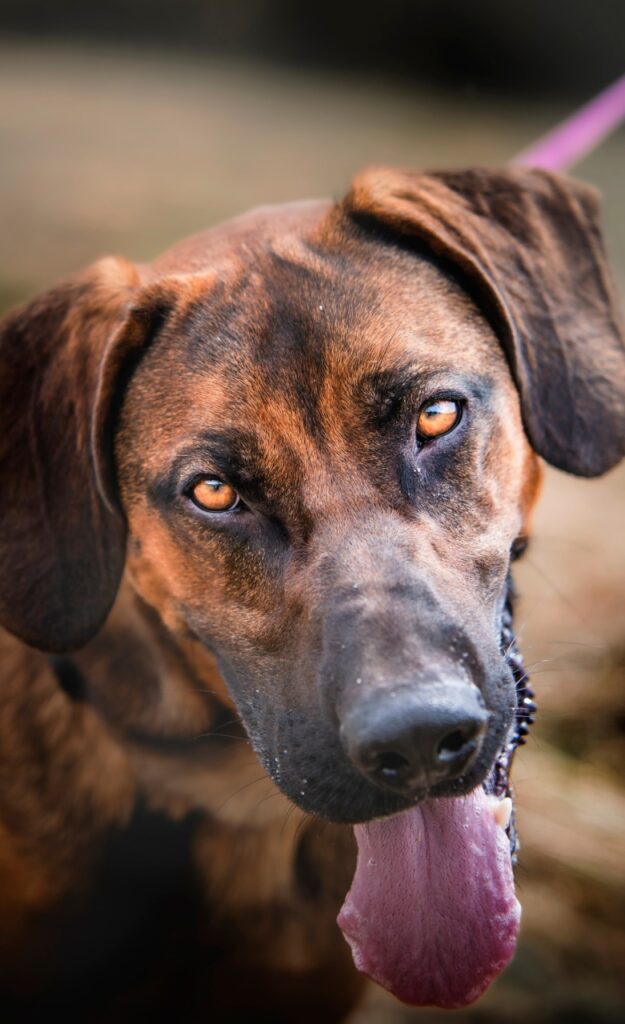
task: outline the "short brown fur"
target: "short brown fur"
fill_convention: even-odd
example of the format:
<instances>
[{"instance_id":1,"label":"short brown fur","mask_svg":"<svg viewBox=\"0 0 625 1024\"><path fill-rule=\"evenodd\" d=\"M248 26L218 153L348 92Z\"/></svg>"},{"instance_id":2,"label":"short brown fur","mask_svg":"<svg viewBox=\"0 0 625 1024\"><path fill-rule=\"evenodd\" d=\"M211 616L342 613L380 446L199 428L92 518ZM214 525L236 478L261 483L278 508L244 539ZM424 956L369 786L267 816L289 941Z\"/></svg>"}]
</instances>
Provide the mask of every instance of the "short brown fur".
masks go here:
<instances>
[{"instance_id":1,"label":"short brown fur","mask_svg":"<svg viewBox=\"0 0 625 1024\"><path fill-rule=\"evenodd\" d=\"M622 458L625 445L623 338L598 230L596 196L585 186L538 172L472 171L423 175L383 169L359 175L345 201L262 210L179 245L147 268L106 260L5 319L0 338L1 477L0 612L7 631L0 634L0 831L1 991L10 1019L26 1020L54 1007L82 1021L134 1020L139 1011L159 1020L340 1021L357 1002L363 983L334 921L354 871L353 823L401 809L405 804L372 791L345 758L335 724L357 700L354 666L365 666L367 693L449 671L449 635L458 636L495 724L469 788L481 782L509 725L511 684L500 653L498 626L514 542L527 536L541 478L539 456L580 475L601 473ZM462 391L465 411L457 435L415 458L413 423L419 405L439 389ZM188 480L198 471L227 475L244 496L248 517L209 523L189 500Z\"/></svg>"}]
</instances>

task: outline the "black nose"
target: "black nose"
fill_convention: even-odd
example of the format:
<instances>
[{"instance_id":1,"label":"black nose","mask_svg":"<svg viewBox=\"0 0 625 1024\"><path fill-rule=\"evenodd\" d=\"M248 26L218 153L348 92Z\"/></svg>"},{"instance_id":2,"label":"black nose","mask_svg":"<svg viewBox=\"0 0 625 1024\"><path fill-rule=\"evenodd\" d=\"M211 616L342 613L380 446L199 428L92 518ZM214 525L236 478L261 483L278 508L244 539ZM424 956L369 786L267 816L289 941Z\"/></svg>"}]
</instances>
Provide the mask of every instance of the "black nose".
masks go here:
<instances>
[{"instance_id":1,"label":"black nose","mask_svg":"<svg viewBox=\"0 0 625 1024\"><path fill-rule=\"evenodd\" d=\"M488 716L477 689L470 684L455 684L428 686L379 690L376 694L362 700L346 714L341 729L341 738L348 755L357 768L376 784L399 791L423 790L437 783L457 778L465 772L478 753L487 726Z\"/></svg>"}]
</instances>

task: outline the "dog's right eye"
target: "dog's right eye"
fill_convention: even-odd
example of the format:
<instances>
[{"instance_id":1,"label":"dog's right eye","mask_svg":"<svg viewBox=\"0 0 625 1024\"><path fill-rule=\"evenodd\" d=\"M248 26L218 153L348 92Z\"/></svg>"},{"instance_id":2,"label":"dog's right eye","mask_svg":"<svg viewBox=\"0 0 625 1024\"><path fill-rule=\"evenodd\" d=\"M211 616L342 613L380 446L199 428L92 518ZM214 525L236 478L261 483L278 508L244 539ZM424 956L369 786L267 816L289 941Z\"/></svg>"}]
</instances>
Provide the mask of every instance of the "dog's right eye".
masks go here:
<instances>
[{"instance_id":1,"label":"dog's right eye","mask_svg":"<svg viewBox=\"0 0 625 1024\"><path fill-rule=\"evenodd\" d=\"M417 421L417 437L422 442L430 441L449 433L459 424L462 413L462 405L457 399L433 399L425 403L419 411Z\"/></svg>"},{"instance_id":2,"label":"dog's right eye","mask_svg":"<svg viewBox=\"0 0 625 1024\"><path fill-rule=\"evenodd\" d=\"M188 493L195 505L204 511L213 512L225 512L234 510L239 504L241 500L235 489L230 485L216 478L208 477L197 480Z\"/></svg>"}]
</instances>

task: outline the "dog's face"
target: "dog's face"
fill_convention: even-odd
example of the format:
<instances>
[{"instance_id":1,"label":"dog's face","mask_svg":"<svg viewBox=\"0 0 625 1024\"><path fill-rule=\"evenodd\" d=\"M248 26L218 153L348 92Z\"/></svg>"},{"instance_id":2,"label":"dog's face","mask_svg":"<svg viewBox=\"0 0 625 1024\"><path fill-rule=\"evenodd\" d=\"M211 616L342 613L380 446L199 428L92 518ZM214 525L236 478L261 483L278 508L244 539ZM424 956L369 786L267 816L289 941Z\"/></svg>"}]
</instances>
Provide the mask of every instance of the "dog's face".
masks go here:
<instances>
[{"instance_id":1,"label":"dog's face","mask_svg":"<svg viewBox=\"0 0 625 1024\"><path fill-rule=\"evenodd\" d=\"M500 648L501 616L512 542L523 533L538 479L537 461L523 430L518 395L498 340L477 307L451 278L427 258L386 249L365 235L312 245L308 217L294 230L278 214L260 227L251 217L246 241L220 253L210 271L176 293L157 335L126 390L116 438L117 475L129 529L129 572L133 584L178 636L189 632L214 653L263 764L292 800L315 813L345 822L371 819L431 794L467 792L485 777L509 727L514 707L513 683ZM419 718L421 704L475 704L480 736L466 736L467 749L450 771L426 762L394 774L392 765L363 763L360 734L375 729L389 705L398 716ZM393 753L397 742L385 736L380 755ZM451 719L440 727L445 735L457 727Z\"/></svg>"},{"instance_id":2,"label":"dog's face","mask_svg":"<svg viewBox=\"0 0 625 1024\"><path fill-rule=\"evenodd\" d=\"M8 318L2 336L4 535L0 552L2 616L9 629L44 649L70 649L94 634L114 599L126 555L131 582L175 634L202 644L214 654L263 764L289 796L307 810L341 821L360 821L391 813L425 797L466 793L484 779L508 732L515 706L512 680L501 651L501 615L512 544L524 532L538 482L537 453L568 471L592 476L614 465L625 449L623 346L598 234L595 196L586 188L543 173L482 171L422 176L383 171L362 175L343 204L314 204L267 211L221 228L140 271L118 261L103 264Z\"/></svg>"}]
</instances>

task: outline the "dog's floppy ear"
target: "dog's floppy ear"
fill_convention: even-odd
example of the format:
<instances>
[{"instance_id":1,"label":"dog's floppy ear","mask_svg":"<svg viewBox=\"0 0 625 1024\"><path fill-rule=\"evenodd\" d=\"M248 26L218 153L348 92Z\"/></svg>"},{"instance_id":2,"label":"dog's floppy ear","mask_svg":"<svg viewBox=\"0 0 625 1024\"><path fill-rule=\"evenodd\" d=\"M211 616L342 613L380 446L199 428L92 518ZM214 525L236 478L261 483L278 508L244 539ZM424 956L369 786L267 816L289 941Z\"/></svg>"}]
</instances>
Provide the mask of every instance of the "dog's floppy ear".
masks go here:
<instances>
[{"instance_id":1,"label":"dog's floppy ear","mask_svg":"<svg viewBox=\"0 0 625 1024\"><path fill-rule=\"evenodd\" d=\"M0 623L28 643L49 651L69 650L86 642L106 617L117 591L125 554L125 524L121 513L103 489L108 472L103 463L104 454L93 445L93 421L103 422L113 398L114 376L110 366L120 365L120 351L137 343L136 330L127 330L127 314L138 284L138 271L123 260L105 259L7 316L0 325Z\"/></svg>"},{"instance_id":2,"label":"dog's floppy ear","mask_svg":"<svg viewBox=\"0 0 625 1024\"><path fill-rule=\"evenodd\" d=\"M625 341L600 229L598 195L590 186L545 171L520 169L498 170L476 169L419 174L389 169L371 169L358 176L342 206L349 216L370 227L377 225L417 240L459 275L489 317L504 348L520 395L525 428L534 449L552 465L580 476L595 476L613 467L625 454Z\"/></svg>"}]
</instances>

